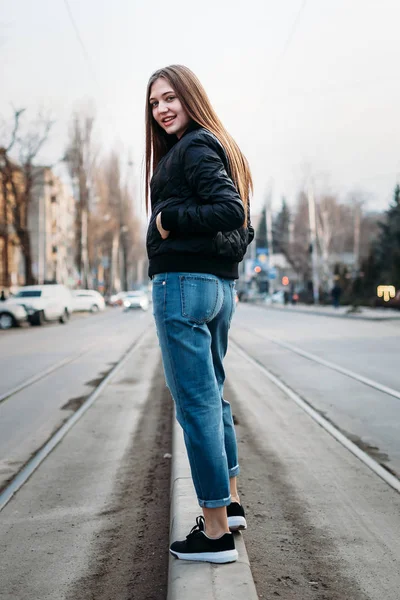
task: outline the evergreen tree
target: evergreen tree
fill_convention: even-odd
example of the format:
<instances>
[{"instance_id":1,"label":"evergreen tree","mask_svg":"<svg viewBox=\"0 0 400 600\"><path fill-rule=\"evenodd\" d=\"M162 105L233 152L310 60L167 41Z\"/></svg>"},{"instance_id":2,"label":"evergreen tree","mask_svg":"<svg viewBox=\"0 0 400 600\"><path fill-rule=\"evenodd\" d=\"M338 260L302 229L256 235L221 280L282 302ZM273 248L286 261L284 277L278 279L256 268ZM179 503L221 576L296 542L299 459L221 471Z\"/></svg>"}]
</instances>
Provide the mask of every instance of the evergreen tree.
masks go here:
<instances>
[{"instance_id":1,"label":"evergreen tree","mask_svg":"<svg viewBox=\"0 0 400 600\"><path fill-rule=\"evenodd\" d=\"M379 280L374 283L379 284L395 285L396 289L400 289L400 185L397 185L394 192L393 201L386 213L386 217L385 222L379 224L381 231L375 246L375 258L378 269L378 276Z\"/></svg>"},{"instance_id":2,"label":"evergreen tree","mask_svg":"<svg viewBox=\"0 0 400 600\"><path fill-rule=\"evenodd\" d=\"M354 287L354 292L356 295L367 299L376 295L376 286L379 279L380 272L376 257L376 253L372 249L369 255L362 263L360 276L355 280Z\"/></svg>"},{"instance_id":3,"label":"evergreen tree","mask_svg":"<svg viewBox=\"0 0 400 600\"><path fill-rule=\"evenodd\" d=\"M261 214L259 223L257 227L256 234L256 248L268 248L267 240L266 217L266 210L265 205Z\"/></svg>"},{"instance_id":4,"label":"evergreen tree","mask_svg":"<svg viewBox=\"0 0 400 600\"><path fill-rule=\"evenodd\" d=\"M282 198L282 204L281 209L274 220L273 227L273 251L276 253L281 253L286 254L288 249L289 241L290 212L285 198Z\"/></svg>"}]
</instances>

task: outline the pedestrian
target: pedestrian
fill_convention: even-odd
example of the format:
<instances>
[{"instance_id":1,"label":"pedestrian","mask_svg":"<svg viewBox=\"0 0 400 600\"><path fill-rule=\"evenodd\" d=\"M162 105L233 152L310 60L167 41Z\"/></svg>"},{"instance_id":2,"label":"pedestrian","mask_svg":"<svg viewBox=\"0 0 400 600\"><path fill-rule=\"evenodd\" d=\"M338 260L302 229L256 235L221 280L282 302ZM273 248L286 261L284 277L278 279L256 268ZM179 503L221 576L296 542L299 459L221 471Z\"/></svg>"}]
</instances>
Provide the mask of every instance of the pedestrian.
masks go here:
<instances>
[{"instance_id":1,"label":"pedestrian","mask_svg":"<svg viewBox=\"0 0 400 600\"><path fill-rule=\"evenodd\" d=\"M0 301L6 301L6 298L4 290L2 290L0 296Z\"/></svg>"},{"instance_id":2,"label":"pedestrian","mask_svg":"<svg viewBox=\"0 0 400 600\"><path fill-rule=\"evenodd\" d=\"M340 303L340 299L342 290L341 287L338 282L336 282L333 287L331 291L332 301L334 309L335 308L339 308Z\"/></svg>"},{"instance_id":3,"label":"pedestrian","mask_svg":"<svg viewBox=\"0 0 400 600\"><path fill-rule=\"evenodd\" d=\"M232 531L247 528L244 510L240 503L237 487L239 470L236 438L230 404L223 398L224 374L223 362L227 349L229 328L235 305L235 281L238 277L238 266L255 234L250 222L249 197L252 186L251 174L246 159L217 116L199 80L187 67L173 65L156 71L149 79L146 100L146 205L151 195L151 215L147 235L149 271L153 286L153 309L161 350L166 381L175 403L177 419L182 427L194 485L203 514L185 540L173 542L169 550L176 558L222 563L236 561L237 555Z\"/></svg>"}]
</instances>

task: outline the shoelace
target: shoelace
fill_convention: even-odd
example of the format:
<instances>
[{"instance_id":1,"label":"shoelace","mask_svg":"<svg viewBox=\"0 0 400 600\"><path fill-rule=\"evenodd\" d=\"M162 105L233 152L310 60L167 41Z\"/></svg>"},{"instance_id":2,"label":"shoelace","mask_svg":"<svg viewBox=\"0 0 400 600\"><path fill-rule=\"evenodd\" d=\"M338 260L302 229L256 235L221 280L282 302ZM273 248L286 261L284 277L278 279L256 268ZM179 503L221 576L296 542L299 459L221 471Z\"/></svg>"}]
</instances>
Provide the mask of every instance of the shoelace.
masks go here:
<instances>
[{"instance_id":1,"label":"shoelace","mask_svg":"<svg viewBox=\"0 0 400 600\"><path fill-rule=\"evenodd\" d=\"M190 534L186 537L188 537L194 533L200 531L205 531L205 520L203 516L198 516L196 519L196 525L191 529Z\"/></svg>"}]
</instances>

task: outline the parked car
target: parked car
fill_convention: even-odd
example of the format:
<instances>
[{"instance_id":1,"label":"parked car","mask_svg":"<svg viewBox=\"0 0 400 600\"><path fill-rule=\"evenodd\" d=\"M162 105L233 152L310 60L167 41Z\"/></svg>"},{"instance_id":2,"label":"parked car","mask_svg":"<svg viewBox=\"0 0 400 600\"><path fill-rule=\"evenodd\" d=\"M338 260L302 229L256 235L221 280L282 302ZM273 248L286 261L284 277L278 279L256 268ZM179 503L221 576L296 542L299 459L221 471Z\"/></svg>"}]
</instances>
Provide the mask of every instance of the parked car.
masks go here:
<instances>
[{"instance_id":1,"label":"parked car","mask_svg":"<svg viewBox=\"0 0 400 600\"><path fill-rule=\"evenodd\" d=\"M125 296L123 300L124 309L127 310L139 308L146 311L149 307L149 299L147 293L143 291L131 291L133 292L128 292Z\"/></svg>"},{"instance_id":2,"label":"parked car","mask_svg":"<svg viewBox=\"0 0 400 600\"><path fill-rule=\"evenodd\" d=\"M123 299L124 299L128 292L119 292L119 293L111 295L107 300L107 304L110 306L122 306L123 304Z\"/></svg>"},{"instance_id":3,"label":"parked car","mask_svg":"<svg viewBox=\"0 0 400 600\"><path fill-rule=\"evenodd\" d=\"M10 299L0 302L0 329L6 330L19 325L23 322L28 321L28 313L24 306L19 304L13 303Z\"/></svg>"},{"instance_id":4,"label":"parked car","mask_svg":"<svg viewBox=\"0 0 400 600\"><path fill-rule=\"evenodd\" d=\"M105 301L102 295L98 291L94 290L80 290L82 289L72 291L73 303L73 311L89 311L95 313L99 311L103 311L105 308Z\"/></svg>"},{"instance_id":5,"label":"parked car","mask_svg":"<svg viewBox=\"0 0 400 600\"><path fill-rule=\"evenodd\" d=\"M46 321L52 321L57 320L61 323L67 323L72 312L73 304L72 294L68 288L61 284L45 284L41 285L25 286L19 289L16 295L10 298L7 302L25 307L28 314L28 320L33 325L41 325Z\"/></svg>"}]
</instances>

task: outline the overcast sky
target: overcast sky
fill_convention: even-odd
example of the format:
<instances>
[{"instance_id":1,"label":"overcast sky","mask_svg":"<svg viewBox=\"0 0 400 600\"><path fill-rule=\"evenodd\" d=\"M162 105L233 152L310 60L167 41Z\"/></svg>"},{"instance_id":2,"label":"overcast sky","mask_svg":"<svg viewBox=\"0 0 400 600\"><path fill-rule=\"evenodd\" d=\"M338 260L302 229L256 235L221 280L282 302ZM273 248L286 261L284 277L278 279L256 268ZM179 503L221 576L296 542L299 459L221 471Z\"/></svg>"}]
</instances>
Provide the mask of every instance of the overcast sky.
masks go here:
<instances>
[{"instance_id":1,"label":"overcast sky","mask_svg":"<svg viewBox=\"0 0 400 600\"><path fill-rule=\"evenodd\" d=\"M317 191L331 190L344 197L354 189L362 190L367 196L369 208L385 209L400 175L400 0L200 0L68 0L84 49L80 44L63 0L0 0L0 115L7 119L12 113L11 106L28 108L33 118L39 106L50 109L57 122L42 159L51 161L62 153L66 139L68 120L73 109L92 100L96 108L98 136L104 149L119 145L127 155L131 150L138 180L144 150L143 133L145 90L148 78L154 70L171 63L185 64L198 75L222 120L249 159L255 182L254 208L257 213L269 187L273 190L274 207L278 209L280 196L285 195L292 203L308 169L314 175Z\"/></svg>"}]
</instances>

